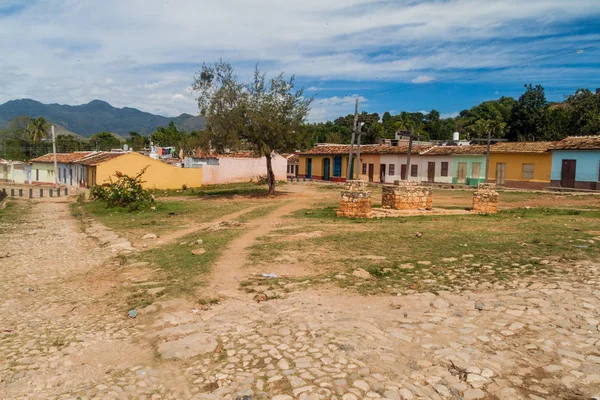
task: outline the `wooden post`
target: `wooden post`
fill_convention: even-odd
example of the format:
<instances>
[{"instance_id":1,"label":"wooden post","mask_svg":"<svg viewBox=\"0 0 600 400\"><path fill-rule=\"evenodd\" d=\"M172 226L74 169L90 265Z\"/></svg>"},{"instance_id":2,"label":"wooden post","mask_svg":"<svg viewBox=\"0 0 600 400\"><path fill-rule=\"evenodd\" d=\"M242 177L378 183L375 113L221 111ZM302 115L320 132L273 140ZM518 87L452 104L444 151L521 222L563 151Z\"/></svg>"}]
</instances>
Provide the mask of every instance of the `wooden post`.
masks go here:
<instances>
[{"instance_id":1,"label":"wooden post","mask_svg":"<svg viewBox=\"0 0 600 400\"><path fill-rule=\"evenodd\" d=\"M57 160L56 147L55 132L54 125L52 125L51 128L52 139L54 159L55 184L57 188L59 184L59 178L60 178L58 173Z\"/></svg>"},{"instance_id":2,"label":"wooden post","mask_svg":"<svg viewBox=\"0 0 600 400\"><path fill-rule=\"evenodd\" d=\"M410 165L412 149L412 145L414 133L414 127L411 127L411 133L409 138L409 142L407 154L407 158L406 177L406 181L409 181L410 173Z\"/></svg>"},{"instance_id":3,"label":"wooden post","mask_svg":"<svg viewBox=\"0 0 600 400\"><path fill-rule=\"evenodd\" d=\"M43 196L43 188L40 188L40 198L44 197Z\"/></svg>"},{"instance_id":4,"label":"wooden post","mask_svg":"<svg viewBox=\"0 0 600 400\"><path fill-rule=\"evenodd\" d=\"M491 135L491 128L488 132L487 142L486 155L485 175L485 178L484 182L488 184L488 176L490 157Z\"/></svg>"},{"instance_id":5,"label":"wooden post","mask_svg":"<svg viewBox=\"0 0 600 400\"><path fill-rule=\"evenodd\" d=\"M29 190L29 197L30 199L33 198L33 190L31 187Z\"/></svg>"},{"instance_id":6,"label":"wooden post","mask_svg":"<svg viewBox=\"0 0 600 400\"><path fill-rule=\"evenodd\" d=\"M362 131L362 124L360 124L358 128L357 148L357 166L355 175L357 180L361 179L360 178L359 174L359 170L361 167L360 154L361 134L362 135L361 129Z\"/></svg>"},{"instance_id":7,"label":"wooden post","mask_svg":"<svg viewBox=\"0 0 600 400\"><path fill-rule=\"evenodd\" d=\"M347 180L351 180L352 179L351 174L352 169L351 168L352 165L353 149L358 122L358 99L357 97L355 104L355 110L353 127L351 139L351 140L348 163L347 168L347 172L346 176Z\"/></svg>"}]
</instances>

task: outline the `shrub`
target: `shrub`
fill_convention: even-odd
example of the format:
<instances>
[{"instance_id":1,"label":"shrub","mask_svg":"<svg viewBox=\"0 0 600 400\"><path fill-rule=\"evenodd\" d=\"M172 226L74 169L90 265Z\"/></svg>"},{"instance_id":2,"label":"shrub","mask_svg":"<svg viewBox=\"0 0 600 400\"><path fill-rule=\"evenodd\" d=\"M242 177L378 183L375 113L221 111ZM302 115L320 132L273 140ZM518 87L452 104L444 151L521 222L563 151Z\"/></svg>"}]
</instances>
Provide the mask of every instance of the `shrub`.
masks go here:
<instances>
[{"instance_id":1,"label":"shrub","mask_svg":"<svg viewBox=\"0 0 600 400\"><path fill-rule=\"evenodd\" d=\"M147 166L139 172L136 176L132 177L117 171L114 175L118 178L114 182L111 177L109 184L97 185L93 186L90 190L90 199L95 200L101 200L106 202L109 207L118 207L127 208L131 211L147 208L151 206L154 200L150 191L142 187L143 182L142 177L146 170Z\"/></svg>"}]
</instances>

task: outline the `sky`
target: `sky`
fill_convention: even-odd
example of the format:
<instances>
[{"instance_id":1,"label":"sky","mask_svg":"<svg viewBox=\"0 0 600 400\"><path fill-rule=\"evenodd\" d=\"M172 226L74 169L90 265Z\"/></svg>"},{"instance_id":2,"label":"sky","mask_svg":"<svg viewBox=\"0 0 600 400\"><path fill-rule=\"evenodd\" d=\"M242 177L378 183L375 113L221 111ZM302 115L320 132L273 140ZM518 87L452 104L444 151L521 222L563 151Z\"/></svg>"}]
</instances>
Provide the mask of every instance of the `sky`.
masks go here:
<instances>
[{"instance_id":1,"label":"sky","mask_svg":"<svg viewBox=\"0 0 600 400\"><path fill-rule=\"evenodd\" d=\"M361 111L375 112L426 111L435 109L447 118L484 101L507 96L518 98L528 83L544 85L549 101L559 101L580 87L600 88L600 0L389 0L106 0L98 1L64 0L0 0L0 103L17 98L32 98L45 103L82 104L100 98L117 107L130 107L167 116L199 113L190 84L203 62L211 63L221 59L232 63L240 80L249 81L256 65L270 76L283 72L287 76L295 75L297 86L315 98L309 118L313 122L331 120L354 112L354 102L357 97Z\"/></svg>"}]
</instances>

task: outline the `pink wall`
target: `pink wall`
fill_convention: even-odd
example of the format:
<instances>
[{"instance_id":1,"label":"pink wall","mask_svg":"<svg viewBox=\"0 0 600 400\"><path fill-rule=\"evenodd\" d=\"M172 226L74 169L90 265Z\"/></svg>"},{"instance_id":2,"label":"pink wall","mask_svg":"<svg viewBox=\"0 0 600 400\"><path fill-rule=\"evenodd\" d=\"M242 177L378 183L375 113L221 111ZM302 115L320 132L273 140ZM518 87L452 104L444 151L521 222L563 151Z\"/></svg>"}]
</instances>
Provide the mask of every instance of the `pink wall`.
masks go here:
<instances>
[{"instance_id":1,"label":"pink wall","mask_svg":"<svg viewBox=\"0 0 600 400\"><path fill-rule=\"evenodd\" d=\"M254 180L261 176L266 176L266 158L236 158L224 157L219 159L219 165L203 165L202 184L204 185L243 182ZM273 168L276 180L286 180L287 164L287 160L283 157L279 155L275 155L272 160Z\"/></svg>"}]
</instances>

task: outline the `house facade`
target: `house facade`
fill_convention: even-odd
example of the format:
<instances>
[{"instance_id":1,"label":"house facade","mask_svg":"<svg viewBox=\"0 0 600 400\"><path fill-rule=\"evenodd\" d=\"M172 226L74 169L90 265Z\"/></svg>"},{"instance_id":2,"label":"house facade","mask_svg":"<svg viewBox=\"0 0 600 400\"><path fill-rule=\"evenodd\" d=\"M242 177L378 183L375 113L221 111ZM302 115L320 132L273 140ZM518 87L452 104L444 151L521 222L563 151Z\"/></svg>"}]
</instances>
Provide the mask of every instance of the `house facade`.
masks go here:
<instances>
[{"instance_id":1,"label":"house facade","mask_svg":"<svg viewBox=\"0 0 600 400\"><path fill-rule=\"evenodd\" d=\"M307 151L297 153L299 160L299 177L308 179L341 182L345 182L347 178L347 171L350 147L349 145L319 145ZM354 177L354 169L358 164L355 154L353 158L353 167L350 172ZM363 154L363 150L367 150L370 146L361 146L361 159L364 159Z\"/></svg>"},{"instance_id":2,"label":"house facade","mask_svg":"<svg viewBox=\"0 0 600 400\"><path fill-rule=\"evenodd\" d=\"M549 152L552 142L505 142L495 144L491 146L488 176L488 181L499 186L527 189L537 189L542 190L550 186L551 171L552 165L552 154Z\"/></svg>"},{"instance_id":3,"label":"house facade","mask_svg":"<svg viewBox=\"0 0 600 400\"><path fill-rule=\"evenodd\" d=\"M197 153L196 158L201 165L202 173L202 183L206 185L213 184L221 184L256 181L267 175L267 162L266 157L257 157L250 153L212 154L203 154ZM287 179L288 163L288 159L278 154L274 153L271 157L271 163L276 180L282 181Z\"/></svg>"},{"instance_id":4,"label":"house facade","mask_svg":"<svg viewBox=\"0 0 600 400\"><path fill-rule=\"evenodd\" d=\"M75 163L75 162L95 153L93 152L74 152L70 153L56 153L58 178L55 173L54 162L55 157L54 153L49 153L43 156L35 158L31 160L31 182L34 184L53 184L58 183L62 185L75 186L79 185L83 177L80 172Z\"/></svg>"},{"instance_id":5,"label":"house facade","mask_svg":"<svg viewBox=\"0 0 600 400\"><path fill-rule=\"evenodd\" d=\"M90 155L76 162L83 172L85 186L89 187L98 184L108 183L112 177L114 181L116 171L132 176L136 175L146 167L143 186L149 189L181 189L183 185L190 187L201 187L203 172L202 168L179 168L135 152L98 152Z\"/></svg>"},{"instance_id":6,"label":"house facade","mask_svg":"<svg viewBox=\"0 0 600 400\"><path fill-rule=\"evenodd\" d=\"M462 185L475 186L485 181L485 158L486 146L475 145L477 146L435 146L422 152L422 158L423 169L427 171L425 174L421 175L423 181L430 181L433 175L433 182L457 184Z\"/></svg>"},{"instance_id":7,"label":"house facade","mask_svg":"<svg viewBox=\"0 0 600 400\"><path fill-rule=\"evenodd\" d=\"M552 166L551 171L551 187L558 188L596 190L600 190L600 136L589 136L585 137L568 137L558 142L553 143L551 147Z\"/></svg>"},{"instance_id":8,"label":"house facade","mask_svg":"<svg viewBox=\"0 0 600 400\"><path fill-rule=\"evenodd\" d=\"M18 161L13 161L0 159L0 182L21 183L19 184L30 183L31 179L31 166L30 164Z\"/></svg>"}]
</instances>

